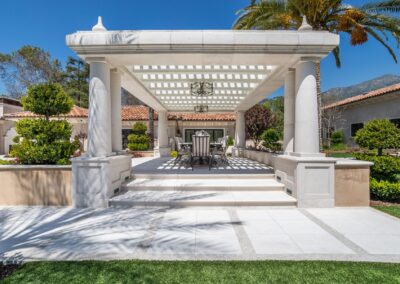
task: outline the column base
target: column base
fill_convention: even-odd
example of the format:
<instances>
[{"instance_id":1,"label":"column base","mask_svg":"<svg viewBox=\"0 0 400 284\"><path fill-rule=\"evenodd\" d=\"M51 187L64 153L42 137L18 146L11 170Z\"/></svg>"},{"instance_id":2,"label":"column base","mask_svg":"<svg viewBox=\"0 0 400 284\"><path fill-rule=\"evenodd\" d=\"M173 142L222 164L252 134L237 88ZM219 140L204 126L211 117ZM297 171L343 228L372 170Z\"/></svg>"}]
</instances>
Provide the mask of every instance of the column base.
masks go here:
<instances>
[{"instance_id":1,"label":"column base","mask_svg":"<svg viewBox=\"0 0 400 284\"><path fill-rule=\"evenodd\" d=\"M243 158L244 156L244 152L245 148L239 147L233 147L232 150L232 156L235 157L239 157Z\"/></svg>"},{"instance_id":2,"label":"column base","mask_svg":"<svg viewBox=\"0 0 400 284\"><path fill-rule=\"evenodd\" d=\"M300 157L292 155L283 155L275 157L275 172L277 179L285 185L286 192L296 198L298 207L310 207L321 208L334 207L335 203L335 167L336 159L315 156L313 157Z\"/></svg>"},{"instance_id":3,"label":"column base","mask_svg":"<svg viewBox=\"0 0 400 284\"><path fill-rule=\"evenodd\" d=\"M101 158L91 157L81 157L71 159L72 165L72 191L73 207L78 208L104 208L108 207L108 199L119 191L122 183L126 180L130 178L131 172L131 157L127 155L119 155L117 156L113 156Z\"/></svg>"},{"instance_id":4,"label":"column base","mask_svg":"<svg viewBox=\"0 0 400 284\"><path fill-rule=\"evenodd\" d=\"M171 147L158 147L160 148L155 148L154 151L154 156L157 157L171 157Z\"/></svg>"}]
</instances>

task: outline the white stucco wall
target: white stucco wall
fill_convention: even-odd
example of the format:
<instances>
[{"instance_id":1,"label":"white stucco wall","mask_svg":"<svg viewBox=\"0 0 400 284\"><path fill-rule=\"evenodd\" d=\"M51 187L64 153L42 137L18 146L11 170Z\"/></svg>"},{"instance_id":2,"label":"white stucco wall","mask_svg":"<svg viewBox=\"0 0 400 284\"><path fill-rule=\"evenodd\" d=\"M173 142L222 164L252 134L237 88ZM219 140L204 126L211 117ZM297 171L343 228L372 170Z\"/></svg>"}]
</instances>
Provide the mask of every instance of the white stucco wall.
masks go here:
<instances>
[{"instance_id":1,"label":"white stucco wall","mask_svg":"<svg viewBox=\"0 0 400 284\"><path fill-rule=\"evenodd\" d=\"M345 137L345 142L352 144L353 140L351 136L351 125L357 123L365 123L373 119L393 119L400 118L400 91L394 94L381 96L373 99L369 99L361 102L348 105L342 108L341 117L340 121L335 125L335 129L342 129L344 133Z\"/></svg>"}]
</instances>

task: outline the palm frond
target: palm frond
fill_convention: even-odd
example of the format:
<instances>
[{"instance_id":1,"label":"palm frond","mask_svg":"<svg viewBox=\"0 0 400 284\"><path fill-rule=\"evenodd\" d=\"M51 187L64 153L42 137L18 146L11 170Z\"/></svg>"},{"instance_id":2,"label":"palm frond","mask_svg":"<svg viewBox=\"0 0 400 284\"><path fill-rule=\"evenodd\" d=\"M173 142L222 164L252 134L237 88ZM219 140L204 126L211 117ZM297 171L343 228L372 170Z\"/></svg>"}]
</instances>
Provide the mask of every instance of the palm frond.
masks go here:
<instances>
[{"instance_id":1,"label":"palm frond","mask_svg":"<svg viewBox=\"0 0 400 284\"><path fill-rule=\"evenodd\" d=\"M359 8L362 10L369 13L399 13L400 11L400 0L384 0L376 2L368 3Z\"/></svg>"},{"instance_id":2,"label":"palm frond","mask_svg":"<svg viewBox=\"0 0 400 284\"><path fill-rule=\"evenodd\" d=\"M334 48L332 52L335 59L336 66L339 68L341 67L340 50L340 47L338 46Z\"/></svg>"},{"instance_id":3,"label":"palm frond","mask_svg":"<svg viewBox=\"0 0 400 284\"><path fill-rule=\"evenodd\" d=\"M364 27L365 30L379 42L386 48L393 58L396 63L398 63L397 57L393 50L379 35L375 30L369 27Z\"/></svg>"}]
</instances>

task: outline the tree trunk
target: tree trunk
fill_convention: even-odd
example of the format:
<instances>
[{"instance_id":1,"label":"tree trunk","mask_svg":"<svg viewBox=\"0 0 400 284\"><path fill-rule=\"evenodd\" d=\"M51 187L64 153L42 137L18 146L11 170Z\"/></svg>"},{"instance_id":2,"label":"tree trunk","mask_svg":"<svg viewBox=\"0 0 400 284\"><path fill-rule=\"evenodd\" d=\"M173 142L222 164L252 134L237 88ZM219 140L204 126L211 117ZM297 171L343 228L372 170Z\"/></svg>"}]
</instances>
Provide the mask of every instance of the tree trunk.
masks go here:
<instances>
[{"instance_id":1,"label":"tree trunk","mask_svg":"<svg viewBox=\"0 0 400 284\"><path fill-rule=\"evenodd\" d=\"M320 62L316 62L316 75L317 91L317 95L318 115L318 124L319 142L319 146L321 153L323 150L323 142L322 123L322 103L321 84L321 67Z\"/></svg>"},{"instance_id":2,"label":"tree trunk","mask_svg":"<svg viewBox=\"0 0 400 284\"><path fill-rule=\"evenodd\" d=\"M383 154L383 149L382 148L378 148L378 156L382 156Z\"/></svg>"},{"instance_id":3,"label":"tree trunk","mask_svg":"<svg viewBox=\"0 0 400 284\"><path fill-rule=\"evenodd\" d=\"M154 109L153 109L149 107L148 117L149 121L149 128L150 144L150 148L153 149L154 149Z\"/></svg>"}]
</instances>

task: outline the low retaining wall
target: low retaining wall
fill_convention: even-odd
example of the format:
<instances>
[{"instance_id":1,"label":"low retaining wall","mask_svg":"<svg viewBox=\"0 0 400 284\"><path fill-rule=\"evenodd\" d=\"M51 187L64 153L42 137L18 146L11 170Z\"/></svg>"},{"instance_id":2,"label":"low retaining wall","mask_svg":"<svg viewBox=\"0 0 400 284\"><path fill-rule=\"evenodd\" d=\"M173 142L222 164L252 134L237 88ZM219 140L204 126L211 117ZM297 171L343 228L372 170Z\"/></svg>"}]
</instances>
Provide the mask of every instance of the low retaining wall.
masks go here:
<instances>
[{"instance_id":1,"label":"low retaining wall","mask_svg":"<svg viewBox=\"0 0 400 284\"><path fill-rule=\"evenodd\" d=\"M335 167L335 206L370 206L370 191L369 187L370 167L373 163L364 161L348 160L337 160Z\"/></svg>"},{"instance_id":2,"label":"low retaining wall","mask_svg":"<svg viewBox=\"0 0 400 284\"><path fill-rule=\"evenodd\" d=\"M72 199L71 166L42 165L6 165L0 167L0 205L35 205L58 206L68 206L72 204Z\"/></svg>"},{"instance_id":3,"label":"low retaining wall","mask_svg":"<svg viewBox=\"0 0 400 284\"><path fill-rule=\"evenodd\" d=\"M335 188L331 191L330 195L334 201L334 206L343 207L369 206L370 202L370 190L369 186L370 168L373 164L369 162L346 159L336 159L328 158L312 159L306 162L307 159L281 155L265 152L256 151L247 149L234 149L234 156L243 157L263 163L274 168L277 179L285 185L285 190L299 200L302 198L299 190L299 186L309 174L310 169L319 172L313 175L308 184L306 183L301 191L306 193L310 191L313 200L317 195L328 195L329 188ZM325 166L326 162L334 163L334 172L322 178L322 174L321 169ZM324 186L327 192L318 192L318 188L323 184L318 184L317 180L321 182L325 180L328 182ZM304 170L299 169L299 164L305 164ZM310 203L305 203L302 207L309 207ZM333 178L333 182L327 180ZM314 186L316 190L311 190ZM320 207L325 207L325 203ZM299 202L300 207L302 202Z\"/></svg>"},{"instance_id":4,"label":"low retaining wall","mask_svg":"<svg viewBox=\"0 0 400 284\"><path fill-rule=\"evenodd\" d=\"M274 168L275 158L278 154L266 152L258 151L247 149L234 149L233 151L233 155L236 156L245 158L259 162L265 164Z\"/></svg>"}]
</instances>

